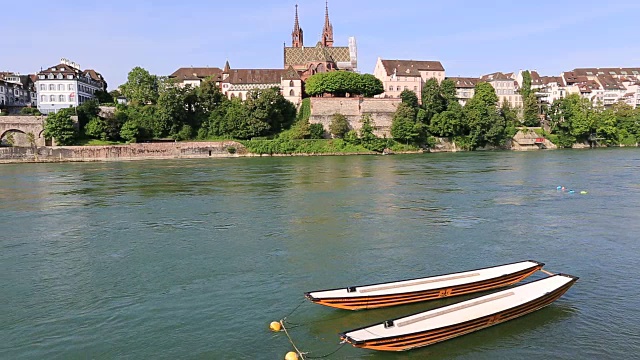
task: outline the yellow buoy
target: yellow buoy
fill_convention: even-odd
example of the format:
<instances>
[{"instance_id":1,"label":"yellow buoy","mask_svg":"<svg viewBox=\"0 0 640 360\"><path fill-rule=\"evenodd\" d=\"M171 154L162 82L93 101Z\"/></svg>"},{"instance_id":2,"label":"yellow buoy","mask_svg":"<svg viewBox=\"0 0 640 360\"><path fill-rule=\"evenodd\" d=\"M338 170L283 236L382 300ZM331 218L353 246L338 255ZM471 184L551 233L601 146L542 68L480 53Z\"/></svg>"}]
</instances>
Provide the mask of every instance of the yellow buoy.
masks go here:
<instances>
[{"instance_id":1,"label":"yellow buoy","mask_svg":"<svg viewBox=\"0 0 640 360\"><path fill-rule=\"evenodd\" d=\"M298 356L297 353L292 351L293 352L288 352L285 357L285 360L298 360Z\"/></svg>"},{"instance_id":2,"label":"yellow buoy","mask_svg":"<svg viewBox=\"0 0 640 360\"><path fill-rule=\"evenodd\" d=\"M271 322L270 327L271 330L275 332L277 332L281 331L281 324L279 322L273 321L275 322Z\"/></svg>"}]
</instances>

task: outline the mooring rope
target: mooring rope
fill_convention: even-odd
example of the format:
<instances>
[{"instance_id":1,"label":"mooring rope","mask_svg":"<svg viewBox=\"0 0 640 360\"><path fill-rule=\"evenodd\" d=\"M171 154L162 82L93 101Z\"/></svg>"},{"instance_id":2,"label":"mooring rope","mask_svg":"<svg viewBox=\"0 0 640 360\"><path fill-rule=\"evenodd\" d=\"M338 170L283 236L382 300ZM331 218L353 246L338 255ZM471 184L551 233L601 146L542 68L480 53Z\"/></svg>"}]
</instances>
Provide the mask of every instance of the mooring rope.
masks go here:
<instances>
[{"instance_id":1,"label":"mooring rope","mask_svg":"<svg viewBox=\"0 0 640 360\"><path fill-rule=\"evenodd\" d=\"M328 358L328 357L333 355L342 349L346 344L346 342L343 342L337 349L330 353L322 356L307 356L307 359L317 359Z\"/></svg>"},{"instance_id":2,"label":"mooring rope","mask_svg":"<svg viewBox=\"0 0 640 360\"><path fill-rule=\"evenodd\" d=\"M304 355L296 346L288 332L284 324L284 320L281 320L280 323L282 326L282 328L291 344L300 357L301 360L303 360L305 359Z\"/></svg>"},{"instance_id":3,"label":"mooring rope","mask_svg":"<svg viewBox=\"0 0 640 360\"><path fill-rule=\"evenodd\" d=\"M548 276L553 276L556 275L552 273L543 269L541 269L539 270L545 274L550 275Z\"/></svg>"}]
</instances>

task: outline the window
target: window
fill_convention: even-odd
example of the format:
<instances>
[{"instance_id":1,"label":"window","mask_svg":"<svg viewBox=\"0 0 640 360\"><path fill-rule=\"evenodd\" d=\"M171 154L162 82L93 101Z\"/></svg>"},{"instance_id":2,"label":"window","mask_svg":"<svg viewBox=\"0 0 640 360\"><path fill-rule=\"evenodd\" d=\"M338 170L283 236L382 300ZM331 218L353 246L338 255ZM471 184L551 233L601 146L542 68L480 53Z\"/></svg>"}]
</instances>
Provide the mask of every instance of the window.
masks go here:
<instances>
[{"instance_id":1,"label":"window","mask_svg":"<svg viewBox=\"0 0 640 360\"><path fill-rule=\"evenodd\" d=\"M416 86L414 86L414 92L416 92L417 94L418 88L417 86Z\"/></svg>"},{"instance_id":2,"label":"window","mask_svg":"<svg viewBox=\"0 0 640 360\"><path fill-rule=\"evenodd\" d=\"M292 91L291 89L289 95L291 96L295 96L295 92L292 88Z\"/></svg>"},{"instance_id":3,"label":"window","mask_svg":"<svg viewBox=\"0 0 640 360\"><path fill-rule=\"evenodd\" d=\"M68 90L71 91L73 90L73 85L72 84L68 84Z\"/></svg>"},{"instance_id":4,"label":"window","mask_svg":"<svg viewBox=\"0 0 640 360\"><path fill-rule=\"evenodd\" d=\"M294 82L292 79L289 84L290 87L294 87L295 85L294 86Z\"/></svg>"},{"instance_id":5,"label":"window","mask_svg":"<svg viewBox=\"0 0 640 360\"><path fill-rule=\"evenodd\" d=\"M40 100L42 101L40 102L46 102L46 96L44 95L42 95Z\"/></svg>"},{"instance_id":6,"label":"window","mask_svg":"<svg viewBox=\"0 0 640 360\"><path fill-rule=\"evenodd\" d=\"M49 99L51 103L52 102L55 102L55 97L54 95L50 95Z\"/></svg>"},{"instance_id":7,"label":"window","mask_svg":"<svg viewBox=\"0 0 640 360\"><path fill-rule=\"evenodd\" d=\"M394 90L394 86L392 85L389 86L389 91L393 91Z\"/></svg>"},{"instance_id":8,"label":"window","mask_svg":"<svg viewBox=\"0 0 640 360\"><path fill-rule=\"evenodd\" d=\"M67 79L73 79L73 75L67 75Z\"/></svg>"},{"instance_id":9,"label":"window","mask_svg":"<svg viewBox=\"0 0 640 360\"><path fill-rule=\"evenodd\" d=\"M49 87L49 91L55 91L55 86L54 84L50 84Z\"/></svg>"},{"instance_id":10,"label":"window","mask_svg":"<svg viewBox=\"0 0 640 360\"><path fill-rule=\"evenodd\" d=\"M62 74L58 74L57 77L57 79L63 79L63 75Z\"/></svg>"},{"instance_id":11,"label":"window","mask_svg":"<svg viewBox=\"0 0 640 360\"><path fill-rule=\"evenodd\" d=\"M408 90L408 86L404 86L404 90Z\"/></svg>"},{"instance_id":12,"label":"window","mask_svg":"<svg viewBox=\"0 0 640 360\"><path fill-rule=\"evenodd\" d=\"M42 84L40 86L40 90L43 91L47 90L46 89L46 85Z\"/></svg>"},{"instance_id":13,"label":"window","mask_svg":"<svg viewBox=\"0 0 640 360\"><path fill-rule=\"evenodd\" d=\"M64 86L63 84L59 84L58 87L58 91L64 91Z\"/></svg>"},{"instance_id":14,"label":"window","mask_svg":"<svg viewBox=\"0 0 640 360\"><path fill-rule=\"evenodd\" d=\"M63 95L59 95L59 102L65 102L65 96Z\"/></svg>"},{"instance_id":15,"label":"window","mask_svg":"<svg viewBox=\"0 0 640 360\"><path fill-rule=\"evenodd\" d=\"M48 79L54 79L54 75L53 74L49 74L48 77Z\"/></svg>"},{"instance_id":16,"label":"window","mask_svg":"<svg viewBox=\"0 0 640 360\"><path fill-rule=\"evenodd\" d=\"M397 91L401 91L401 87L399 86L397 86Z\"/></svg>"}]
</instances>

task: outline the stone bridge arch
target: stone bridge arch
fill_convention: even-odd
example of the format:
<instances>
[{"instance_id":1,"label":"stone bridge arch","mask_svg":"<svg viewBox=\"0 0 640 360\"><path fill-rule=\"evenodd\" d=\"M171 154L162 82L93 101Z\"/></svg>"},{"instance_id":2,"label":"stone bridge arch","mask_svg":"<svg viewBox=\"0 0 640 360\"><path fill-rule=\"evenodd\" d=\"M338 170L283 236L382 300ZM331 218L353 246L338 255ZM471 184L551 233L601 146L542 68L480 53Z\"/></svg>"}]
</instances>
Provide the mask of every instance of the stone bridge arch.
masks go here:
<instances>
[{"instance_id":1,"label":"stone bridge arch","mask_svg":"<svg viewBox=\"0 0 640 360\"><path fill-rule=\"evenodd\" d=\"M34 136L36 146L45 146L46 142L43 134L45 117L41 116L0 116L0 141L5 142L8 134L14 134L14 146L31 146L28 140L28 135L26 134L32 133Z\"/></svg>"}]
</instances>

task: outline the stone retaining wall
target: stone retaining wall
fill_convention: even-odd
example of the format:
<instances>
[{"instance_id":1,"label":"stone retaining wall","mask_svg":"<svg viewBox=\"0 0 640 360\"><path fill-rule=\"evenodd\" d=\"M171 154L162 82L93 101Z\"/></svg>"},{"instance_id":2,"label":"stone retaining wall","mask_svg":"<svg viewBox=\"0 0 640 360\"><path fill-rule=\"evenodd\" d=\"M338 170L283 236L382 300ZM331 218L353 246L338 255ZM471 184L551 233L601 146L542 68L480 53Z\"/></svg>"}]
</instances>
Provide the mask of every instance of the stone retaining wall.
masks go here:
<instances>
[{"instance_id":1,"label":"stone retaining wall","mask_svg":"<svg viewBox=\"0 0 640 360\"><path fill-rule=\"evenodd\" d=\"M344 115L347 119L350 125L351 129L358 131L361 129L361 119L364 114L371 114L374 124L374 133L380 137L391 137L390 133L393 116L398 106L401 102L401 99L350 98L311 98L311 115L309 121L312 124L318 123L323 125L327 133L334 114L338 113Z\"/></svg>"},{"instance_id":2,"label":"stone retaining wall","mask_svg":"<svg viewBox=\"0 0 640 360\"><path fill-rule=\"evenodd\" d=\"M227 157L236 157L247 153L246 149L242 144L232 141L224 142L187 142L165 143L147 143L107 146L73 146L51 147L8 147L0 148L0 163L19 162L43 162L106 161L129 160L160 159L192 158Z\"/></svg>"}]
</instances>

